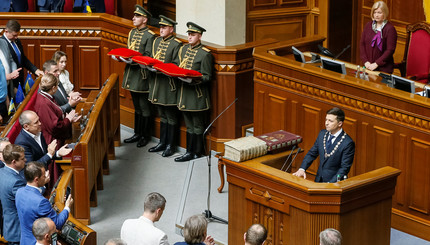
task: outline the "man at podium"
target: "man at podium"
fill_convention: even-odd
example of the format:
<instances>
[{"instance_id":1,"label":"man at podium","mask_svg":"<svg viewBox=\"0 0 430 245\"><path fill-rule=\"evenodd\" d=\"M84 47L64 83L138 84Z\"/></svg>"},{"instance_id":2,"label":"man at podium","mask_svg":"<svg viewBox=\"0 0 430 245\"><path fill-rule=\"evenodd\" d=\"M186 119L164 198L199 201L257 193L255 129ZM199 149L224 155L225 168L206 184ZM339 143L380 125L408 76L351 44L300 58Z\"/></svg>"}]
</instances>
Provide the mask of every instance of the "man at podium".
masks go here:
<instances>
[{"instance_id":1,"label":"man at podium","mask_svg":"<svg viewBox=\"0 0 430 245\"><path fill-rule=\"evenodd\" d=\"M354 158L355 150L355 144L349 135L346 134L342 128L345 117L344 111L336 107L327 111L325 123L326 128L325 130L321 130L314 144L305 157L298 171L296 171L293 175L306 178L306 171L317 157L320 156L320 162L317 173L315 178L315 182L329 182L333 183L337 181L339 175L341 179L349 173Z\"/></svg>"}]
</instances>

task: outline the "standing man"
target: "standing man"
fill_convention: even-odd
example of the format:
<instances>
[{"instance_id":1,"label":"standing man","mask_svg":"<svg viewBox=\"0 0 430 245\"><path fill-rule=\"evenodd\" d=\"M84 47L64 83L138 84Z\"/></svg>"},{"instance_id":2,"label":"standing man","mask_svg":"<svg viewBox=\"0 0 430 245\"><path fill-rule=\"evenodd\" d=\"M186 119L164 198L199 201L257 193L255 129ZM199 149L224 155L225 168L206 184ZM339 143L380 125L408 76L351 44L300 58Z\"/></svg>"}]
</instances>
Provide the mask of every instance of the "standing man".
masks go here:
<instances>
[{"instance_id":1,"label":"standing man","mask_svg":"<svg viewBox=\"0 0 430 245\"><path fill-rule=\"evenodd\" d=\"M155 245L169 245L168 241L167 236L163 231L159 229L154 226L154 222L157 222L161 217L165 208L166 200L161 194L154 192L147 195L145 199L144 206L144 212L142 216L137 219L129 219L124 222L121 229L121 237L127 244L140 245L144 245L148 244Z\"/></svg>"},{"instance_id":2,"label":"standing man","mask_svg":"<svg viewBox=\"0 0 430 245\"><path fill-rule=\"evenodd\" d=\"M42 194L41 188L46 184L45 168L43 164L38 162L29 162L24 170L24 174L27 181L27 185L16 192L16 207L18 211L19 220L21 225L21 244L35 244L36 240L32 233L32 225L35 220L42 217L48 217L53 220L58 230L61 230L62 227L67 220L73 200L70 194L66 201L64 210L57 214L55 210L52 207L50 203Z\"/></svg>"},{"instance_id":3,"label":"standing man","mask_svg":"<svg viewBox=\"0 0 430 245\"><path fill-rule=\"evenodd\" d=\"M355 149L355 144L349 135L346 134L342 128L345 117L345 113L340 109L335 107L327 111L325 123L326 129L320 131L319 135L312 148L308 152L304 158L300 168L297 172L293 173L293 175L306 178L306 171L317 157L320 156L320 162L316 177L315 178L315 182L329 182L333 183L337 181L338 174L342 178L349 173L352 164L354 159Z\"/></svg>"},{"instance_id":4,"label":"standing man","mask_svg":"<svg viewBox=\"0 0 430 245\"><path fill-rule=\"evenodd\" d=\"M152 103L157 105L158 112L160 117L160 140L157 145L149 149L149 152L156 152L163 151L162 156L167 157L172 155L175 153L177 129L178 121L177 96L178 82L175 78L167 76L160 72L156 72L152 79L149 80L150 89L149 94L149 99ZM178 52L183 43L173 35L174 28L177 24L176 22L162 15L159 15L160 21L160 37L157 37L154 42L152 48L152 52L153 58L157 59L165 63L172 63L179 65Z\"/></svg>"},{"instance_id":5,"label":"standing man","mask_svg":"<svg viewBox=\"0 0 430 245\"><path fill-rule=\"evenodd\" d=\"M182 111L187 129L187 150L185 154L175 159L176 162L182 162L191 160L200 157L203 152L203 134L205 127L205 121L206 111L210 109L210 83L213 73L213 57L209 50L201 44L202 33L206 31L203 27L191 22L187 22L188 32L188 43L180 49L179 54L180 63L179 67L187 69L195 70L201 73L202 77L198 79L182 79L180 90L178 97L177 105L180 111Z\"/></svg>"},{"instance_id":6,"label":"standing man","mask_svg":"<svg viewBox=\"0 0 430 245\"><path fill-rule=\"evenodd\" d=\"M133 103L135 109L134 132L133 136L124 140L125 143L131 143L138 142L136 147L142 147L147 145L151 137L151 125L152 121L151 114L151 104L148 99L149 86L148 82L149 70L142 68L137 64L133 64L127 64L125 68L122 87L125 89L130 91ZM156 34L147 28L147 23L151 15L146 9L139 5L135 5L134 16L132 20L135 28L130 31L127 44L127 48L139 52L145 56L150 56L153 42Z\"/></svg>"},{"instance_id":7,"label":"standing man","mask_svg":"<svg viewBox=\"0 0 430 245\"><path fill-rule=\"evenodd\" d=\"M244 235L244 237L245 245L263 245L267 237L267 230L263 225L259 224L253 224L247 231Z\"/></svg>"},{"instance_id":8,"label":"standing man","mask_svg":"<svg viewBox=\"0 0 430 245\"><path fill-rule=\"evenodd\" d=\"M2 38L8 42L8 46L13 60L16 64L18 68L24 68L37 75L38 76L42 76L43 72L39 69L29 60L28 60L23 51L23 47L18 37L21 27L18 21L14 19L12 19L7 22L4 34L1 38ZM13 84L15 89L17 89L19 83L24 89L24 80L25 78L23 69L20 69L18 78L14 79Z\"/></svg>"},{"instance_id":9,"label":"standing man","mask_svg":"<svg viewBox=\"0 0 430 245\"><path fill-rule=\"evenodd\" d=\"M5 161L3 157L3 151L6 146L10 144L9 139L6 137L0 137L0 169L4 167L5 165ZM2 209L1 198L0 199L0 236L3 236L3 213Z\"/></svg>"},{"instance_id":10,"label":"standing man","mask_svg":"<svg viewBox=\"0 0 430 245\"><path fill-rule=\"evenodd\" d=\"M15 202L17 190L25 186L26 183L24 178L20 172L25 166L26 158L25 160L24 150L21 146L9 144L4 148L3 155L5 160L6 166L0 169L0 198L3 210L3 215L4 219L3 224L3 234L5 239L11 244L19 244L21 233L20 224L16 207Z\"/></svg>"}]
</instances>

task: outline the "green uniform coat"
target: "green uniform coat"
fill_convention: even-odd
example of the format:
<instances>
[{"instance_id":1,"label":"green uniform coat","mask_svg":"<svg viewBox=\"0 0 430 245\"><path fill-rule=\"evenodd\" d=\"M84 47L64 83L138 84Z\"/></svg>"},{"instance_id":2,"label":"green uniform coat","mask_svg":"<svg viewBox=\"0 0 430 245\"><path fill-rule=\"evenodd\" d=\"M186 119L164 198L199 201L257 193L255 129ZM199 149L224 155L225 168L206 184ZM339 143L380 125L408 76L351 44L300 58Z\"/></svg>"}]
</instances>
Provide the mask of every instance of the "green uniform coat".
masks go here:
<instances>
[{"instance_id":1,"label":"green uniform coat","mask_svg":"<svg viewBox=\"0 0 430 245\"><path fill-rule=\"evenodd\" d=\"M209 49L205 48L201 43L192 48L190 44L186 44L179 50L180 67L183 68L199 71L203 75L201 79L192 81L192 84L181 81L181 86L178 95L177 105L180 111L185 111L195 112L208 110L210 107L210 94L209 90L213 72L213 57Z\"/></svg>"},{"instance_id":2,"label":"green uniform coat","mask_svg":"<svg viewBox=\"0 0 430 245\"><path fill-rule=\"evenodd\" d=\"M134 63L135 64L127 64L125 68L122 86L124 89L129 90L135 92L144 93L148 93L149 89L148 80L149 70L141 68L138 64ZM143 56L150 56L151 52L151 48L155 37L155 33L148 29L148 27L140 29L135 28L130 31L127 44L127 48L136 51L140 52Z\"/></svg>"}]
</instances>

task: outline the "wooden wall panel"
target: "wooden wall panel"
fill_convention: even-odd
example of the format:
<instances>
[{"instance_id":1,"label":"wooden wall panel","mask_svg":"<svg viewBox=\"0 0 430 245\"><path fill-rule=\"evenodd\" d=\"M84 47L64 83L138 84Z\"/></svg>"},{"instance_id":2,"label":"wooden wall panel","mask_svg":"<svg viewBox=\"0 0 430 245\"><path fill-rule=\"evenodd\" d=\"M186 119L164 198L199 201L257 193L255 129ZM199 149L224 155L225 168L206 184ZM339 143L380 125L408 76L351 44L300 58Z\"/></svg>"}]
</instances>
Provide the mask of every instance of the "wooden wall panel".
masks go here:
<instances>
[{"instance_id":1,"label":"wooden wall panel","mask_svg":"<svg viewBox=\"0 0 430 245\"><path fill-rule=\"evenodd\" d=\"M287 102L287 98L278 96L273 94L269 93L266 98L266 103L268 107L272 108L272 113L267 113L263 116L264 120L263 123L264 127L263 131L266 133L271 132L270 130L274 128L278 128L280 129L285 127L286 126L286 122L289 117L288 115Z\"/></svg>"},{"instance_id":2,"label":"wooden wall panel","mask_svg":"<svg viewBox=\"0 0 430 245\"><path fill-rule=\"evenodd\" d=\"M367 172L374 169L389 165L392 165L393 161L394 137L394 131L385 128L374 126L373 129L373 134L374 136L369 143L369 151L374 151L370 154L374 156L372 162L368 162L368 166L366 168Z\"/></svg>"},{"instance_id":3,"label":"wooden wall panel","mask_svg":"<svg viewBox=\"0 0 430 245\"><path fill-rule=\"evenodd\" d=\"M67 64L66 68L69 72L69 78L72 83L74 83L75 79L74 81L75 76L73 71L75 70L74 67L75 67L73 61L77 59L73 58L75 57L74 52L74 45L70 44L67 44L66 47L65 51L68 57L67 58ZM73 89L76 90L77 90L77 88Z\"/></svg>"},{"instance_id":4,"label":"wooden wall panel","mask_svg":"<svg viewBox=\"0 0 430 245\"><path fill-rule=\"evenodd\" d=\"M280 40L285 40L285 37L292 39L303 37L306 35L306 16L298 16L300 17L295 17L281 18L277 17L271 18L266 18L263 20L254 21L250 21L251 31L253 34L253 40L260 40L270 38L274 38Z\"/></svg>"},{"instance_id":5,"label":"wooden wall panel","mask_svg":"<svg viewBox=\"0 0 430 245\"><path fill-rule=\"evenodd\" d=\"M39 63L42 64L47 61L52 59L53 54L61 48L61 45L40 45L40 58ZM42 66L41 65L40 69L43 70Z\"/></svg>"},{"instance_id":6,"label":"wooden wall panel","mask_svg":"<svg viewBox=\"0 0 430 245\"><path fill-rule=\"evenodd\" d=\"M79 71L80 69L79 86L80 88L91 89L99 89L100 87L100 46L79 46Z\"/></svg>"},{"instance_id":7,"label":"wooden wall panel","mask_svg":"<svg viewBox=\"0 0 430 245\"><path fill-rule=\"evenodd\" d=\"M409 193L410 197L409 208L421 213L428 215L430 210L429 195L423 193L430 193L430 165L423 163L428 163L430 158L430 142L421 140L420 139L412 138L410 144L411 142L411 152L409 164L411 173L409 176L408 174L410 187Z\"/></svg>"}]
</instances>

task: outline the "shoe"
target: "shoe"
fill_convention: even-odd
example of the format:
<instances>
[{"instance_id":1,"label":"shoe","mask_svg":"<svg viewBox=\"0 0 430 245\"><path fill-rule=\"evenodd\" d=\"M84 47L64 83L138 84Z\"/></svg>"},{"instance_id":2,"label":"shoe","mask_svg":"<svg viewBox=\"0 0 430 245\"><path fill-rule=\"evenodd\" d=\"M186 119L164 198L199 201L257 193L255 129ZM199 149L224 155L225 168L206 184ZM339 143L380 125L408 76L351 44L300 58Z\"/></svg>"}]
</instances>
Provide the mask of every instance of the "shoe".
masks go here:
<instances>
[{"instance_id":1,"label":"shoe","mask_svg":"<svg viewBox=\"0 0 430 245\"><path fill-rule=\"evenodd\" d=\"M193 159L196 159L194 158L195 156L196 155L190 152L186 152L185 154L179 157L174 159L175 162L182 162L189 161Z\"/></svg>"},{"instance_id":2,"label":"shoe","mask_svg":"<svg viewBox=\"0 0 430 245\"><path fill-rule=\"evenodd\" d=\"M149 141L144 137L142 136L139 140L137 144L138 149L139 148L143 147L147 145Z\"/></svg>"},{"instance_id":3,"label":"shoe","mask_svg":"<svg viewBox=\"0 0 430 245\"><path fill-rule=\"evenodd\" d=\"M175 152L175 147L172 145L167 145L165 148L164 152L162 154L163 157L167 157L172 156Z\"/></svg>"},{"instance_id":4,"label":"shoe","mask_svg":"<svg viewBox=\"0 0 430 245\"><path fill-rule=\"evenodd\" d=\"M159 143L155 146L148 149L149 152L157 152L164 151L166 149L166 145L160 142L161 143Z\"/></svg>"},{"instance_id":5,"label":"shoe","mask_svg":"<svg viewBox=\"0 0 430 245\"><path fill-rule=\"evenodd\" d=\"M124 140L124 143L133 143L139 141L139 140L141 137L140 135L136 134L133 135L133 136Z\"/></svg>"}]
</instances>

